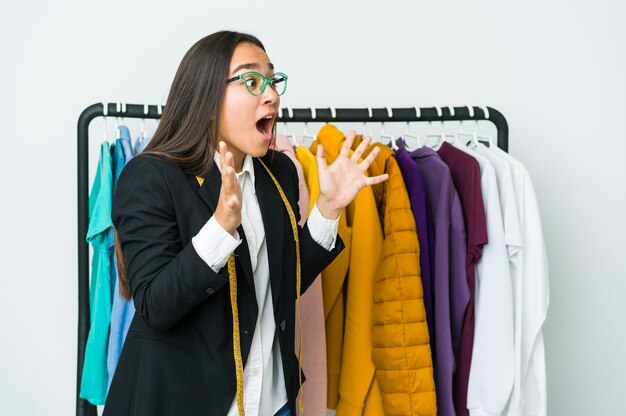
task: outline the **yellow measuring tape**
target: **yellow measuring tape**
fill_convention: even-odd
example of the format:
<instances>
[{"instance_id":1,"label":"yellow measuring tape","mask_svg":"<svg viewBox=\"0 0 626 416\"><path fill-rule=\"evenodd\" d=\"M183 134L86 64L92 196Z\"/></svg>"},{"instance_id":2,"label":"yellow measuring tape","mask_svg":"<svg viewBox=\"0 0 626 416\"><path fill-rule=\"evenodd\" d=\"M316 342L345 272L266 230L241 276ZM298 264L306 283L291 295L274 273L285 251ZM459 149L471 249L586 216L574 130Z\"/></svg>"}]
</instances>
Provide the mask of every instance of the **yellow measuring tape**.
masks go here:
<instances>
[{"instance_id":1,"label":"yellow measuring tape","mask_svg":"<svg viewBox=\"0 0 626 416\"><path fill-rule=\"evenodd\" d=\"M241 353L239 321L237 302L237 288L235 259L234 254L230 254L228 261L228 267L231 305L233 320L233 348L236 371L237 388L236 399L239 415L245 416L243 391L244 387L244 382L243 361ZM296 314L298 319L299 329L298 368L299 386L302 391L302 371L301 367L302 345L302 325L300 311L301 277L301 264L299 240L299 236L296 218L292 208L278 181L269 169L261 159L257 159L265 169L273 181L282 199L289 216L292 228L296 249ZM304 414L302 398L302 393L299 399L299 405L300 415ZM201 187L204 181L202 177L196 176L198 182Z\"/></svg>"}]
</instances>

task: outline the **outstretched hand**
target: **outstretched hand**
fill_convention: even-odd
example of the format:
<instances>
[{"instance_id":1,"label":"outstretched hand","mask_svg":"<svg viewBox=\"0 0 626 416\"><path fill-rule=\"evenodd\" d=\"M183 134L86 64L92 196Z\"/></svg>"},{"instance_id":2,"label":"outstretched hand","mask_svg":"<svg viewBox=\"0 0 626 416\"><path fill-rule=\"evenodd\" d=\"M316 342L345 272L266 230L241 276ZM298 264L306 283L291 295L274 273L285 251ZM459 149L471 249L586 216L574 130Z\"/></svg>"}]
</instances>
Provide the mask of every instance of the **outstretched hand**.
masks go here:
<instances>
[{"instance_id":1,"label":"outstretched hand","mask_svg":"<svg viewBox=\"0 0 626 416\"><path fill-rule=\"evenodd\" d=\"M355 131L350 131L337 158L332 164L328 165L324 157L324 148L318 143L316 155L320 193L317 202L318 208L324 217L331 219L336 219L344 208L355 198L359 191L365 187L383 182L389 178L388 174L371 177L366 176L365 172L371 165L381 150L375 146L367 157L359 163L362 155L368 147L371 141L371 136L366 136L350 156L350 151L356 135Z\"/></svg>"},{"instance_id":2,"label":"outstretched hand","mask_svg":"<svg viewBox=\"0 0 626 416\"><path fill-rule=\"evenodd\" d=\"M225 142L220 141L218 145L220 156L221 185L218 203L214 215L217 221L223 229L232 234L241 223L242 199L242 192L236 174L233 154L228 150Z\"/></svg>"}]
</instances>

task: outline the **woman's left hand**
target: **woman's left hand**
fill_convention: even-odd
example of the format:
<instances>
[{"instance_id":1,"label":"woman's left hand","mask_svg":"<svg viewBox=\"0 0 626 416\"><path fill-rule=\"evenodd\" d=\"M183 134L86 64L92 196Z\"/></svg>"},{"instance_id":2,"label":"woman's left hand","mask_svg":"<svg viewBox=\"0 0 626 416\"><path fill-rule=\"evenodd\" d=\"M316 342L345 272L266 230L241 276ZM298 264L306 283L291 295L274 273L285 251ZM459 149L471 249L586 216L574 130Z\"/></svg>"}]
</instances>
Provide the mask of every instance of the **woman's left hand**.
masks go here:
<instances>
[{"instance_id":1,"label":"woman's left hand","mask_svg":"<svg viewBox=\"0 0 626 416\"><path fill-rule=\"evenodd\" d=\"M344 208L355 198L359 191L365 187L383 182L389 178L388 174L371 177L366 176L365 172L370 166L380 151L379 147L374 147L367 157L359 164L360 158L371 142L371 136L366 136L355 150L349 155L356 134L354 131L350 131L337 158L331 165L327 165L324 155L324 150L321 144L318 144L316 157L317 163L320 193L316 203L321 214L325 217L331 219L336 219Z\"/></svg>"}]
</instances>

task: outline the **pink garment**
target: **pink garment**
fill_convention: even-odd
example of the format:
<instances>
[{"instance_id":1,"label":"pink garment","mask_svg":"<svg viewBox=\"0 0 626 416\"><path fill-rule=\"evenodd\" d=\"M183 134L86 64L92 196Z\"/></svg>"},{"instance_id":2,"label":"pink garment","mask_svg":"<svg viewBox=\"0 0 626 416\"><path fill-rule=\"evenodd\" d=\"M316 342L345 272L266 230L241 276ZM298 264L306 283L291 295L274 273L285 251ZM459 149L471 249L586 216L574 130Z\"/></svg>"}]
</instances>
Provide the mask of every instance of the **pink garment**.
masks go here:
<instances>
[{"instance_id":1,"label":"pink garment","mask_svg":"<svg viewBox=\"0 0 626 416\"><path fill-rule=\"evenodd\" d=\"M275 143L273 143L272 149L279 151L285 154L293 161L297 171L299 182L299 205L301 218L299 224L302 227L308 217L309 197L308 187L307 187L302 167L299 161L297 160L294 148L289 141L288 137L277 133Z\"/></svg>"},{"instance_id":2,"label":"pink garment","mask_svg":"<svg viewBox=\"0 0 626 416\"><path fill-rule=\"evenodd\" d=\"M299 396L303 395L304 414L308 416L326 416L327 382L326 341L325 322L323 304L322 281L320 274L313 283L301 297L300 304L302 327L302 368L306 378ZM296 157L294 149L286 136L282 135L276 135L276 140L273 148L287 155L293 161L298 173L299 183L299 205L301 218L300 225L304 224L308 218L309 194L301 164ZM295 347L296 355L300 344L299 340L300 328L296 317ZM299 405L297 400L296 405L296 414L300 414Z\"/></svg>"}]
</instances>

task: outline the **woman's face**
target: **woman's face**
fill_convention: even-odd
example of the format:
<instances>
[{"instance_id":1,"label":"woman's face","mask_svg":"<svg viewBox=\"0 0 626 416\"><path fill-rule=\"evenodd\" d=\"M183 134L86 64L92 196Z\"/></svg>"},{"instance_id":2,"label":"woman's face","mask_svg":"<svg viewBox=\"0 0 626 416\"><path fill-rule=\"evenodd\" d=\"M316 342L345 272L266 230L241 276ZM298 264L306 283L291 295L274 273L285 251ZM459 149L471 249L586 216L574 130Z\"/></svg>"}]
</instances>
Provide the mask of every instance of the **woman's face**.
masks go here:
<instances>
[{"instance_id":1,"label":"woman's face","mask_svg":"<svg viewBox=\"0 0 626 416\"><path fill-rule=\"evenodd\" d=\"M257 158L266 154L272 138L273 127L277 117L280 99L275 90L268 85L260 96L254 96L249 93L242 80L238 79L227 84L221 108L220 123L218 135L227 145L229 151L233 152L236 171L240 171L246 154ZM228 78L250 71L255 71L270 79L274 73L274 68L267 55L260 47L247 42L242 42L236 46L231 60Z\"/></svg>"}]
</instances>

